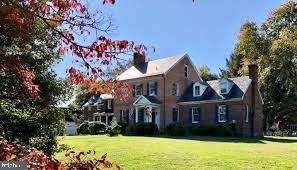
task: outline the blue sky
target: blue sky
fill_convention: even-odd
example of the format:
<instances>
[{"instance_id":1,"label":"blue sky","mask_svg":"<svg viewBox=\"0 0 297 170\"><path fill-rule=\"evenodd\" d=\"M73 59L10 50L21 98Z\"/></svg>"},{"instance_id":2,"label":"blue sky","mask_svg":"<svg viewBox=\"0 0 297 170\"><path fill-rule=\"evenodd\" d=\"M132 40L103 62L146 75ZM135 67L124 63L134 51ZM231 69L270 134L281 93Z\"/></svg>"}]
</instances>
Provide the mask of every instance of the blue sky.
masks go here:
<instances>
[{"instance_id":1,"label":"blue sky","mask_svg":"<svg viewBox=\"0 0 297 170\"><path fill-rule=\"evenodd\" d=\"M91 0L90 5L92 9L102 9L105 13L113 15L114 20L114 24L118 27L115 33L110 36L114 39L123 39L132 40L138 43L144 44L148 46L154 46L156 49L156 53L150 52L148 56L151 59L163 58L172 55L184 53L188 53L196 66L206 65L210 68L212 72L219 73L219 68L225 68L225 60L230 54L236 42L236 37L242 23L247 20L253 21L259 24L263 22L274 9L285 2L285 0L198 0L194 3L190 0L116 0L116 6L109 5L102 7L99 0ZM60 77L64 77L66 69L72 64L71 57L67 56L64 61L57 65L54 69Z\"/></svg>"}]
</instances>

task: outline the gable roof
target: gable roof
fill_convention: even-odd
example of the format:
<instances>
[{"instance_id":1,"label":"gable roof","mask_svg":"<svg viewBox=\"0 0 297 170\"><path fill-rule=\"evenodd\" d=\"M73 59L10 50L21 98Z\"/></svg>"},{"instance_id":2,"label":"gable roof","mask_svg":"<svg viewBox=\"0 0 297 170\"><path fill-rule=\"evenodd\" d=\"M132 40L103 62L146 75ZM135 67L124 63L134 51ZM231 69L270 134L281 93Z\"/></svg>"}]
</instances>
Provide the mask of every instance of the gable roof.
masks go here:
<instances>
[{"instance_id":1,"label":"gable roof","mask_svg":"<svg viewBox=\"0 0 297 170\"><path fill-rule=\"evenodd\" d=\"M182 59L188 55L185 54L181 54L183 55L177 55L165 58L155 60L146 62L145 63L142 67L138 68L137 68L134 66L131 67L117 77L117 79L122 80L127 80L145 77L149 76L162 75L167 73L171 68L175 66L175 64L179 62Z\"/></svg>"},{"instance_id":2,"label":"gable roof","mask_svg":"<svg viewBox=\"0 0 297 170\"><path fill-rule=\"evenodd\" d=\"M186 91L181 97L178 102L183 102L200 101L204 101L204 102L212 100L219 100L238 99L242 99L245 93L250 85L252 81L248 76L243 76L245 77L228 78L228 80L234 83L228 94L223 96L220 93L219 80L207 81L205 81L202 83L208 86L205 91L201 96L195 97L193 95L193 83L188 87Z\"/></svg>"},{"instance_id":3,"label":"gable roof","mask_svg":"<svg viewBox=\"0 0 297 170\"><path fill-rule=\"evenodd\" d=\"M89 106L93 106L103 102L102 100L113 99L113 96L109 94L98 94L91 96L87 102L83 105L84 107Z\"/></svg>"},{"instance_id":4,"label":"gable roof","mask_svg":"<svg viewBox=\"0 0 297 170\"><path fill-rule=\"evenodd\" d=\"M153 96L144 95L139 96L134 102L133 105L144 104L151 104L158 105L162 103L155 97ZM146 102L142 103L141 102L145 101Z\"/></svg>"}]
</instances>

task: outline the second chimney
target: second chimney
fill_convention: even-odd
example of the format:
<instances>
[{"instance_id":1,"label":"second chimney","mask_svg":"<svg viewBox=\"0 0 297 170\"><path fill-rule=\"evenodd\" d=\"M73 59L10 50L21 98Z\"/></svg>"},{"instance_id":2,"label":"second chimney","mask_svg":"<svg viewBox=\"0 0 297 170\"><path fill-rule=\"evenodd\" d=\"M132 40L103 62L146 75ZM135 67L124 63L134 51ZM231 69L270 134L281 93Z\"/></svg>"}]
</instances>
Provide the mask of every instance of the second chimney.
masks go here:
<instances>
[{"instance_id":1,"label":"second chimney","mask_svg":"<svg viewBox=\"0 0 297 170\"><path fill-rule=\"evenodd\" d=\"M133 60L134 66L137 67L142 67L145 63L145 57L139 53L134 53L133 58L134 56Z\"/></svg>"}]
</instances>

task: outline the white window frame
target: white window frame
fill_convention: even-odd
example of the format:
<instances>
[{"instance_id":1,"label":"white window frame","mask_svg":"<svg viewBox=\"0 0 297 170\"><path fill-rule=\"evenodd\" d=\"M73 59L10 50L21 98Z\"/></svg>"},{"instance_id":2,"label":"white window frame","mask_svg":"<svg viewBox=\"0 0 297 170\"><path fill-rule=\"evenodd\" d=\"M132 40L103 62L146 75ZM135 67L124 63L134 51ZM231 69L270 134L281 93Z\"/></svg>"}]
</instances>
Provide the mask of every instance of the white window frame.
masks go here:
<instances>
[{"instance_id":1,"label":"white window frame","mask_svg":"<svg viewBox=\"0 0 297 170\"><path fill-rule=\"evenodd\" d=\"M155 85L156 85L156 82L149 82L149 96L156 96L157 87ZM150 91L153 89L152 86L155 86L155 90L156 91ZM152 92L153 92L153 93L152 94Z\"/></svg>"},{"instance_id":2,"label":"white window frame","mask_svg":"<svg viewBox=\"0 0 297 170\"><path fill-rule=\"evenodd\" d=\"M134 92L136 97L143 95L142 94L142 90L144 89L140 88L140 94L137 94L137 87L142 85L139 83L136 84L134 84L135 88L134 90L136 90Z\"/></svg>"},{"instance_id":3,"label":"white window frame","mask_svg":"<svg viewBox=\"0 0 297 170\"><path fill-rule=\"evenodd\" d=\"M185 78L189 78L189 67L190 66L186 65L184 67L184 76Z\"/></svg>"},{"instance_id":4,"label":"white window frame","mask_svg":"<svg viewBox=\"0 0 297 170\"><path fill-rule=\"evenodd\" d=\"M112 109L112 100L107 100L107 109Z\"/></svg>"},{"instance_id":5,"label":"white window frame","mask_svg":"<svg viewBox=\"0 0 297 170\"><path fill-rule=\"evenodd\" d=\"M218 122L223 123L225 123L227 121L226 118L226 105L220 105L218 108L218 114L217 112L218 116ZM221 120L220 117L221 119L220 115L223 114L224 114L225 120ZM221 108L224 107L225 107L225 112L221 112Z\"/></svg>"},{"instance_id":6,"label":"white window frame","mask_svg":"<svg viewBox=\"0 0 297 170\"><path fill-rule=\"evenodd\" d=\"M179 96L179 84L177 83L173 83L173 88L176 88L176 94L175 92L174 96ZM173 91L175 90L173 89L172 89Z\"/></svg>"},{"instance_id":7,"label":"white window frame","mask_svg":"<svg viewBox=\"0 0 297 170\"><path fill-rule=\"evenodd\" d=\"M95 115L94 118L94 122L101 122L101 116L97 115ZM96 117L99 117L99 120L96 120Z\"/></svg>"},{"instance_id":8,"label":"white window frame","mask_svg":"<svg viewBox=\"0 0 297 170\"><path fill-rule=\"evenodd\" d=\"M201 86L199 85L194 85L193 88L193 96L196 97L201 96ZM196 94L196 87L199 87L199 94Z\"/></svg>"},{"instance_id":9,"label":"white window frame","mask_svg":"<svg viewBox=\"0 0 297 170\"><path fill-rule=\"evenodd\" d=\"M249 112L250 108L249 110L249 105L246 105L245 110L245 122L248 123L249 121Z\"/></svg>"},{"instance_id":10,"label":"white window frame","mask_svg":"<svg viewBox=\"0 0 297 170\"><path fill-rule=\"evenodd\" d=\"M221 82L220 83L220 93L223 94L227 94L228 92L228 82L224 80ZM226 84L226 88L225 86L226 90L225 92L221 92L223 91L221 90L225 88L222 88L222 84Z\"/></svg>"},{"instance_id":11,"label":"white window frame","mask_svg":"<svg viewBox=\"0 0 297 170\"><path fill-rule=\"evenodd\" d=\"M199 121L194 121L194 111L195 109L199 109L199 107L196 107L192 108L192 123L199 123ZM200 112L198 112L198 116L200 117Z\"/></svg>"},{"instance_id":12,"label":"white window frame","mask_svg":"<svg viewBox=\"0 0 297 170\"><path fill-rule=\"evenodd\" d=\"M173 114L173 109L176 109L177 113L177 118L176 122L179 122L179 109L177 107L173 107L172 110L172 116ZM173 121L173 118L172 119Z\"/></svg>"}]
</instances>

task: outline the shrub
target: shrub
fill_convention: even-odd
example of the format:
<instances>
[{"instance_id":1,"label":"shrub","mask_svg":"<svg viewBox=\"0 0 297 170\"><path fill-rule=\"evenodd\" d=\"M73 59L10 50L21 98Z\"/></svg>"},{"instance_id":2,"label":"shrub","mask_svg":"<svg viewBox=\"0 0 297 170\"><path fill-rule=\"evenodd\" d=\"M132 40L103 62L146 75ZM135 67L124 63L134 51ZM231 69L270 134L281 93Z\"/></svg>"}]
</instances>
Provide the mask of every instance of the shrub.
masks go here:
<instances>
[{"instance_id":1,"label":"shrub","mask_svg":"<svg viewBox=\"0 0 297 170\"><path fill-rule=\"evenodd\" d=\"M232 131L229 127L225 125L221 125L205 124L206 125L201 125L196 127L192 127L191 130L190 130L193 135L208 136L230 136L232 135Z\"/></svg>"},{"instance_id":2,"label":"shrub","mask_svg":"<svg viewBox=\"0 0 297 170\"><path fill-rule=\"evenodd\" d=\"M126 133L126 131L128 124L126 123L119 122L118 125L121 126L121 132L119 133L124 134Z\"/></svg>"},{"instance_id":3,"label":"shrub","mask_svg":"<svg viewBox=\"0 0 297 170\"><path fill-rule=\"evenodd\" d=\"M140 136L153 135L157 133L158 132L158 128L156 124L154 123L137 123L133 125L132 124L127 126L126 130L126 134L129 135L136 135Z\"/></svg>"},{"instance_id":4,"label":"shrub","mask_svg":"<svg viewBox=\"0 0 297 170\"><path fill-rule=\"evenodd\" d=\"M10 143L2 138L0 138L0 161L19 161L27 163L27 169L31 170L36 169L61 169L66 170L81 169L91 169L112 168L112 164L107 159L107 154L102 155L101 158L89 160L84 159L90 157L94 157L96 152L91 150L87 152L77 152L71 151L65 154L65 156L67 159L66 163L61 162L51 157L36 149L29 149L23 146ZM116 164L116 169L121 169L121 167Z\"/></svg>"},{"instance_id":5,"label":"shrub","mask_svg":"<svg viewBox=\"0 0 297 170\"><path fill-rule=\"evenodd\" d=\"M89 123L88 122L84 122L80 124L77 129L77 133L80 134L89 134Z\"/></svg>"},{"instance_id":6,"label":"shrub","mask_svg":"<svg viewBox=\"0 0 297 170\"><path fill-rule=\"evenodd\" d=\"M106 129L106 125L105 124L100 122L101 123L90 123L89 126L88 130L89 128L89 133L92 135L96 135L104 133Z\"/></svg>"},{"instance_id":7,"label":"shrub","mask_svg":"<svg viewBox=\"0 0 297 170\"><path fill-rule=\"evenodd\" d=\"M184 136L186 134L186 130L185 129L181 124L182 123L177 122L176 123L172 123L167 126L165 130L168 135L175 136Z\"/></svg>"},{"instance_id":8,"label":"shrub","mask_svg":"<svg viewBox=\"0 0 297 170\"><path fill-rule=\"evenodd\" d=\"M113 120L111 123L111 124L107 129L107 133L111 136L115 136L121 133L121 124L120 126L117 122Z\"/></svg>"}]
</instances>

